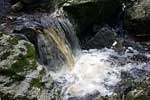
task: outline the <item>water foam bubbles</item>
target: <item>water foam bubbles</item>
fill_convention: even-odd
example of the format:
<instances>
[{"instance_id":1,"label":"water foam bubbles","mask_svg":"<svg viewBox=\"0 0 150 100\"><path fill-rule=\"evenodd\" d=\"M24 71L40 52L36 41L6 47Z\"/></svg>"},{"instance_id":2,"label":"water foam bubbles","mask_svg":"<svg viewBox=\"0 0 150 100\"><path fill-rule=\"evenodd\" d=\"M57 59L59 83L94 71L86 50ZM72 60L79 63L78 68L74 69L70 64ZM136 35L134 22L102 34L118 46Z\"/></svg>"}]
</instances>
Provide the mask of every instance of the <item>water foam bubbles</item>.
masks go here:
<instances>
[{"instance_id":1,"label":"water foam bubbles","mask_svg":"<svg viewBox=\"0 0 150 100\"><path fill-rule=\"evenodd\" d=\"M89 94L97 93L98 91L98 95L104 96L107 95L112 95L114 88L117 83L121 81L121 72L124 71L129 72L136 78L140 77L138 74L139 70L148 70L150 66L144 63L137 63L127 58L136 54L137 54L137 51L130 53L126 52L125 55L119 55L114 51L111 49L105 49L107 48L100 50L93 49L88 51L87 50L83 50L81 54L79 59L77 60L73 69L71 72L65 73L65 75L64 76L62 75L66 79L66 83L64 85L62 93L63 100L68 100L68 98L73 97L84 97L88 95ZM120 64L120 63L124 63L125 64Z\"/></svg>"}]
</instances>

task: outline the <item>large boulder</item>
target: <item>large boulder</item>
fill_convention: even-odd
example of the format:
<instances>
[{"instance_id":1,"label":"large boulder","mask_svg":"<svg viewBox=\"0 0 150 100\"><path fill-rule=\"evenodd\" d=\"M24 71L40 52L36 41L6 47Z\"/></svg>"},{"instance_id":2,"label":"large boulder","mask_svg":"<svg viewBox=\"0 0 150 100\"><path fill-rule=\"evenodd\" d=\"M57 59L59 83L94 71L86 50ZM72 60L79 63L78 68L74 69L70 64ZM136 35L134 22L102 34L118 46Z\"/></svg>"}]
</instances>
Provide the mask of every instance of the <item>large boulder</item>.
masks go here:
<instances>
[{"instance_id":1,"label":"large boulder","mask_svg":"<svg viewBox=\"0 0 150 100\"><path fill-rule=\"evenodd\" d=\"M102 25L104 23L112 21L117 11L121 4L121 1L119 0L71 0L73 1L67 4L63 7L64 11L69 15L70 19L74 22L77 27L78 34L80 39L85 39L86 36L91 34L93 33L93 29L94 25Z\"/></svg>"},{"instance_id":2,"label":"large boulder","mask_svg":"<svg viewBox=\"0 0 150 100\"><path fill-rule=\"evenodd\" d=\"M35 51L33 45L26 41L21 39L18 37L9 35L4 33L0 33L0 53L1 51L0 56L0 69L2 70L6 70L11 71L17 73L21 74L19 75L23 75L27 74L25 72L26 70L26 72L32 69L35 69L37 66L35 60Z\"/></svg>"},{"instance_id":3,"label":"large boulder","mask_svg":"<svg viewBox=\"0 0 150 100\"><path fill-rule=\"evenodd\" d=\"M94 36L90 39L87 41L86 48L87 48L91 49L89 48L96 49L94 48L100 49L106 47L111 47L113 43L114 43L116 39L116 35L117 35L114 30L107 26L106 26L104 27L103 27L97 32L95 36Z\"/></svg>"},{"instance_id":4,"label":"large boulder","mask_svg":"<svg viewBox=\"0 0 150 100\"><path fill-rule=\"evenodd\" d=\"M141 36L139 35L144 35L148 36L149 33L150 35L150 27L149 29L150 23L150 0L139 0L135 2L134 2L133 6L132 6L127 9L124 21L125 28L129 31L130 34L135 34Z\"/></svg>"},{"instance_id":5,"label":"large boulder","mask_svg":"<svg viewBox=\"0 0 150 100\"><path fill-rule=\"evenodd\" d=\"M53 98L55 99L53 94L58 94L55 92L51 93L49 92L53 82L51 76L47 74L43 67L42 66L38 66L35 59L35 50L33 45L29 42L25 40L20 37L0 32L0 98L3 100L50 100ZM43 99L43 97L46 98L48 99Z\"/></svg>"}]
</instances>

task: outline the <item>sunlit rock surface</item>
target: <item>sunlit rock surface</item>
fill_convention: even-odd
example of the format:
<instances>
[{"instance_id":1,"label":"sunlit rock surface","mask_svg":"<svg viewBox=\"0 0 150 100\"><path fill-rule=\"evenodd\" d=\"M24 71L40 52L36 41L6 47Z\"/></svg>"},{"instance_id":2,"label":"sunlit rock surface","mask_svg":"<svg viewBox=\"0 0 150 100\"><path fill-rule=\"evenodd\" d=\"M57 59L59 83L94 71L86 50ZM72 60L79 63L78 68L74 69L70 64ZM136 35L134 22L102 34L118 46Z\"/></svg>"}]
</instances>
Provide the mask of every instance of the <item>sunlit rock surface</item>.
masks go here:
<instances>
[{"instance_id":1,"label":"sunlit rock surface","mask_svg":"<svg viewBox=\"0 0 150 100\"><path fill-rule=\"evenodd\" d=\"M33 45L25 40L21 39L21 37L16 36L0 32L0 98L3 100L20 100L25 99L30 100L38 98L40 100L43 96L44 95L49 95L49 98L50 98L52 94L48 94L48 91L52 89L49 88L52 86L52 81L53 83L51 76L49 76L46 72L43 67L37 64L35 58L35 50ZM51 99L44 99L46 100L50 100Z\"/></svg>"}]
</instances>

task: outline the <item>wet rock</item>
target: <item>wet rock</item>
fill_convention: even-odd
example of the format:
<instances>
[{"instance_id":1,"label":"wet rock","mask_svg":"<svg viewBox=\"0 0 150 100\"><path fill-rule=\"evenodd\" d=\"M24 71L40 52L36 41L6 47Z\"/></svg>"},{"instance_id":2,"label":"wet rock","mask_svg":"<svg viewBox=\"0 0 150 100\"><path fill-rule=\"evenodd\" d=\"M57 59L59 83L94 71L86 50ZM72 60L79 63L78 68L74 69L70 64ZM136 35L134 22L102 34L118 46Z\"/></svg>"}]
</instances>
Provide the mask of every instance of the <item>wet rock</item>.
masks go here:
<instances>
[{"instance_id":1,"label":"wet rock","mask_svg":"<svg viewBox=\"0 0 150 100\"><path fill-rule=\"evenodd\" d=\"M144 79L143 81L139 82L136 83L135 88L128 92L126 96L125 97L126 100L132 100L130 99L135 100L149 100L150 99L149 95L150 91L149 92L150 88L149 90L150 86L149 88L150 81L149 78Z\"/></svg>"},{"instance_id":2,"label":"wet rock","mask_svg":"<svg viewBox=\"0 0 150 100\"><path fill-rule=\"evenodd\" d=\"M121 55L125 53L125 46L123 44L123 40L121 39L116 39L116 40L112 45L112 49L114 49L117 53Z\"/></svg>"},{"instance_id":3,"label":"wet rock","mask_svg":"<svg viewBox=\"0 0 150 100\"><path fill-rule=\"evenodd\" d=\"M116 39L116 34L113 30L108 27L104 27L100 29L99 32L97 32L95 36L90 39L87 43L86 48L95 48L99 49L105 47L111 47L114 42Z\"/></svg>"},{"instance_id":4,"label":"wet rock","mask_svg":"<svg viewBox=\"0 0 150 100\"><path fill-rule=\"evenodd\" d=\"M133 56L128 59L130 59L134 61L141 62L146 62L144 63L148 62L146 63L150 62L150 57L146 57L148 56L137 54L139 55L133 55Z\"/></svg>"},{"instance_id":5,"label":"wet rock","mask_svg":"<svg viewBox=\"0 0 150 100\"><path fill-rule=\"evenodd\" d=\"M126 12L125 19L124 21L125 27L129 32L131 34L133 34L140 38L142 37L146 37L144 38L147 39L149 38L150 28L149 29L150 22L150 1L148 0L136 0L138 1L134 2L133 6L129 7Z\"/></svg>"},{"instance_id":6,"label":"wet rock","mask_svg":"<svg viewBox=\"0 0 150 100\"><path fill-rule=\"evenodd\" d=\"M14 34L15 33L19 35L23 35L31 42L35 45L36 50L39 63L44 65L47 66L48 69L52 71L56 71L60 70L63 66L62 65L66 64L70 66L71 68L74 63L72 52L75 56L76 54L78 49L80 49L77 38L76 38L74 30L72 25L68 19L62 18L54 18L50 15L45 15L35 16L37 17L30 15L26 16L22 16L15 21L16 22Z\"/></svg>"},{"instance_id":7,"label":"wet rock","mask_svg":"<svg viewBox=\"0 0 150 100\"><path fill-rule=\"evenodd\" d=\"M148 78L146 78L142 81L138 81L140 82L134 81L128 80L124 81L126 86L130 85L131 86L132 84L132 87L129 88L131 89L127 88L125 89L125 87L123 88L127 91L121 92L119 92L123 90L119 90L118 93L114 93L112 96L108 96L100 97L97 99L95 100L148 100L150 99L149 95L150 93L149 89L150 90L149 84L150 86L150 79Z\"/></svg>"}]
</instances>

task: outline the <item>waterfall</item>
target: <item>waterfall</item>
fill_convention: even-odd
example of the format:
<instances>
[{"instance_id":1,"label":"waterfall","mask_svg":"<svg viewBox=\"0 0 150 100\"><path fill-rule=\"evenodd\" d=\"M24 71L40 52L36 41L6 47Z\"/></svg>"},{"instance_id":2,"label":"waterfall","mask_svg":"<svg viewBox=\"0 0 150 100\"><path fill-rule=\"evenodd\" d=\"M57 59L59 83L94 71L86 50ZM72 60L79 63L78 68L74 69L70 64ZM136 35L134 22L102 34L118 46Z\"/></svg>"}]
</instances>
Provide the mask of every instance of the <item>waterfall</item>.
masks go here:
<instances>
[{"instance_id":1,"label":"waterfall","mask_svg":"<svg viewBox=\"0 0 150 100\"><path fill-rule=\"evenodd\" d=\"M37 43L40 45L38 45L40 53L41 53L40 55L41 59L43 55L44 57L45 55L46 59L43 59L43 63L45 60L50 67L51 62L52 63L48 56L49 56L48 52L49 53L53 53L50 51L55 48L56 49L57 49L59 53L58 52L58 56L59 54L63 54L60 56L64 57L64 61L65 59L66 60L67 66L72 67L73 67L74 63L74 59L73 56L72 51L69 46L66 39L62 37L61 36L59 33L59 31L54 29L50 27L46 29L43 29L43 33L42 31L41 33L38 37L38 40L40 40L42 41L40 41ZM48 50L45 50L45 51L40 48L43 46L45 47L43 48ZM53 44L53 46L54 47L50 46L50 42L52 46ZM44 44L41 44L43 40ZM43 53L46 53L44 56ZM41 39L41 38L45 38L43 39L42 40ZM61 60L63 61L63 60L62 58ZM53 62L56 63L56 61ZM49 46L46 46L47 45ZM55 54L55 51L54 52ZM51 55L53 54L50 54Z\"/></svg>"},{"instance_id":2,"label":"waterfall","mask_svg":"<svg viewBox=\"0 0 150 100\"><path fill-rule=\"evenodd\" d=\"M67 18L62 15L63 16L56 16L54 12L53 14L49 15L42 15L34 16L30 15L20 17L16 22L18 27L16 27L16 30L21 30L21 33L25 35L35 46L37 51L38 56L37 57L39 63L47 67L48 70L56 72L63 68L62 67L66 66L69 67L66 69L72 69L72 68L74 65L75 56L77 56L80 51L80 48L76 34L72 24L70 22ZM27 28L29 29L27 32Z\"/></svg>"},{"instance_id":3,"label":"waterfall","mask_svg":"<svg viewBox=\"0 0 150 100\"><path fill-rule=\"evenodd\" d=\"M22 33L27 36L27 37L35 46L38 54L37 58L39 63L47 68L49 72L54 72L54 74L50 73L54 79L54 83L61 89L60 100L94 100L98 96L104 96L108 95L109 96L113 94L115 87L122 79L122 72L125 72L130 75L130 77L137 80L142 78L145 74L150 75L150 63L145 61L141 62L134 60L134 56L136 56L141 53L131 48L126 48L123 54L119 56L118 52L117 52L112 49L105 48L103 49L97 49L81 50L80 52L80 47L73 27L69 20L63 16L59 15L51 14L53 15L41 15L37 17L29 17L23 16L17 20L18 27L15 29L21 29ZM28 32L27 30L23 32L23 28L28 28L33 31ZM147 59L150 55L148 54L141 54Z\"/></svg>"},{"instance_id":4,"label":"waterfall","mask_svg":"<svg viewBox=\"0 0 150 100\"><path fill-rule=\"evenodd\" d=\"M67 69L72 69L72 68L74 65L74 56L77 55L77 51L81 48L80 47L78 43L78 40L76 36L72 26L68 19L64 19L58 18L56 19L50 20L53 21L51 25L49 25L41 31L38 32L40 33L37 38L38 42L39 60L40 61L44 62L44 66L45 65L49 66L51 70L59 70L61 65L66 63L66 66L70 67Z\"/></svg>"},{"instance_id":5,"label":"waterfall","mask_svg":"<svg viewBox=\"0 0 150 100\"><path fill-rule=\"evenodd\" d=\"M132 49L132 53L131 51L131 47L126 50L124 55L120 55L112 49L104 48L105 49L97 50L99 49L82 50L82 52L80 58L75 63L74 69L69 72L62 75L61 76L57 81L62 84L64 85L62 90L61 99L62 100L95 100L99 96L109 96L113 95L115 87L120 81L130 77L134 80L142 80L144 77L144 75L149 75L150 73L150 64L148 58L149 60L149 54L141 54L136 50ZM138 62L133 60L134 56L138 56L139 54L144 56L146 57L144 58L148 60L148 62L147 63L145 59L143 62ZM125 73L129 76L124 76L124 78L122 73Z\"/></svg>"}]
</instances>

